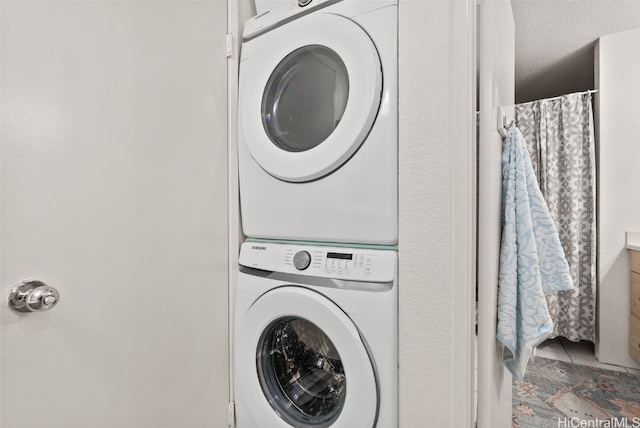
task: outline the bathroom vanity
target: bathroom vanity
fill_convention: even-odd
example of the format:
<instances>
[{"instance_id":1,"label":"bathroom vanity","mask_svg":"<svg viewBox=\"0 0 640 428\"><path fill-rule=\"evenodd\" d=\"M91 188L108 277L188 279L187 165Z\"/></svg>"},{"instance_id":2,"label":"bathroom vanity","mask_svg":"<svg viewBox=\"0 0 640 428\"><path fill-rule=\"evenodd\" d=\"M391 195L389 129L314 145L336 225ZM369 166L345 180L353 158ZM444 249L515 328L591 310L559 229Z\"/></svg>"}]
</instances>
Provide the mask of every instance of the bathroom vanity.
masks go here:
<instances>
[{"instance_id":1,"label":"bathroom vanity","mask_svg":"<svg viewBox=\"0 0 640 428\"><path fill-rule=\"evenodd\" d=\"M629 351L631 355L636 361L640 362L640 233L627 232L627 248L630 254L630 320Z\"/></svg>"}]
</instances>

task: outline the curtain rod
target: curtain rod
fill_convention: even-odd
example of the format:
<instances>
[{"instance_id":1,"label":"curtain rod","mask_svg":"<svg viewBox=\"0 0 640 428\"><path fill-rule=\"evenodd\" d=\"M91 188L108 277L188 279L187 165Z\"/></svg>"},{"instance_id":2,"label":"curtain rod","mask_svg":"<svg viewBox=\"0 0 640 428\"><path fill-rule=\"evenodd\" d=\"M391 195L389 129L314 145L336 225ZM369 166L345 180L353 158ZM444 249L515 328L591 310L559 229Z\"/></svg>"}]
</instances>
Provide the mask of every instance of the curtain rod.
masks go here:
<instances>
[{"instance_id":1,"label":"curtain rod","mask_svg":"<svg viewBox=\"0 0 640 428\"><path fill-rule=\"evenodd\" d=\"M590 90L562 95L553 97L530 101L522 103L518 103L514 105L513 106L517 105L521 104L525 104L533 102L542 101L549 101L559 99L567 95L572 95L576 94L580 95L597 93L600 91L597 89L593 89L595 90ZM512 106L508 106L508 107L512 107Z\"/></svg>"},{"instance_id":2,"label":"curtain rod","mask_svg":"<svg viewBox=\"0 0 640 428\"><path fill-rule=\"evenodd\" d=\"M555 100L563 97L567 95L576 94L592 94L597 93L600 91L597 89L592 89L594 90L589 90L585 91L562 95L554 97L548 98L544 98L523 103L518 103L513 105L505 106L502 108L507 108L514 107L517 105L530 103L538 101L546 101ZM476 115L479 115L480 111L476 111Z\"/></svg>"}]
</instances>

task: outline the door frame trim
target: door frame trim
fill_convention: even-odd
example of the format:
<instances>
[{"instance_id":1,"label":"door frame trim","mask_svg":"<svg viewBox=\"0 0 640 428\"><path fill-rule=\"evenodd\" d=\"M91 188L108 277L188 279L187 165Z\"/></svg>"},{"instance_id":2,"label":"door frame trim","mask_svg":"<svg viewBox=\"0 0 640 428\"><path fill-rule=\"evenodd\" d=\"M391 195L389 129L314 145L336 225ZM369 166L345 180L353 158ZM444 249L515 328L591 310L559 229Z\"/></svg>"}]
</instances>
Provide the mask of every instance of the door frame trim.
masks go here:
<instances>
[{"instance_id":1,"label":"door frame trim","mask_svg":"<svg viewBox=\"0 0 640 428\"><path fill-rule=\"evenodd\" d=\"M240 217L237 135L237 107L239 79L240 37L240 22L241 17L238 0L227 0L227 34L231 36L230 50L231 54L227 59L227 159L228 187L227 194L228 216L228 308L229 319L228 328L229 404L234 402L234 349L233 345L234 337L235 299L235 290L238 273L237 269L240 246L244 238L242 233ZM229 426L235 426L235 417L232 404L229 406Z\"/></svg>"},{"instance_id":2,"label":"door frame trim","mask_svg":"<svg viewBox=\"0 0 640 428\"><path fill-rule=\"evenodd\" d=\"M476 353L474 338L475 334L476 234L476 166L477 162L476 149L476 122L475 118L476 96L476 11L475 0L453 0L450 4L451 71L452 75L451 96L451 170L457 172L452 174L451 225L451 276L453 309L452 318L453 337L452 342L453 371L452 376L452 398L450 402L450 411L453 426L462 427L473 427L475 422L474 408L475 372L474 357Z\"/></svg>"}]
</instances>

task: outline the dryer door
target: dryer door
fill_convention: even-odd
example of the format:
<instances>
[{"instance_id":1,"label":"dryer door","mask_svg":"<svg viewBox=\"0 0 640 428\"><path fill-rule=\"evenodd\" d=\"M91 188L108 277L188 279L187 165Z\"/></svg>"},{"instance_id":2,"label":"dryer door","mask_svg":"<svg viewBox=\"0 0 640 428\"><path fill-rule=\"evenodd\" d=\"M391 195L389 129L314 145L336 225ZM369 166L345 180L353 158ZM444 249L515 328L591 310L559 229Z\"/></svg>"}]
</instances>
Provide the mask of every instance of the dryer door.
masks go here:
<instances>
[{"instance_id":1,"label":"dryer door","mask_svg":"<svg viewBox=\"0 0 640 428\"><path fill-rule=\"evenodd\" d=\"M380 105L382 85L382 71L379 57L373 42L362 28L346 18L337 15L316 13L301 18L259 36L252 44L259 44L258 53L247 57L241 63L239 106L239 135L256 162L269 174L285 181L298 182L309 181L331 173L349 159L363 142L372 127Z\"/></svg>"},{"instance_id":2,"label":"dryer door","mask_svg":"<svg viewBox=\"0 0 640 428\"><path fill-rule=\"evenodd\" d=\"M237 378L253 417L268 427L325 428L330 426L334 428L374 427L378 410L378 394L374 368L367 349L356 327L347 315L329 299L314 291L298 286L284 286L265 293L251 306L238 329L236 348Z\"/></svg>"}]
</instances>

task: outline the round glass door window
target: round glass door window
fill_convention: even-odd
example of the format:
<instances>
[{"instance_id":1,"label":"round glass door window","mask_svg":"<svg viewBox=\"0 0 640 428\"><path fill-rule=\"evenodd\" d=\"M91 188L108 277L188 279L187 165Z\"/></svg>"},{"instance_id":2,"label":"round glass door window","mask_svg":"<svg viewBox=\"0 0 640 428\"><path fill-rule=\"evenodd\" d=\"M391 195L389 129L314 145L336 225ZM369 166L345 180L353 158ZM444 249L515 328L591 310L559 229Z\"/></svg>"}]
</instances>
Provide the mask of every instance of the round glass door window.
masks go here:
<instances>
[{"instance_id":1,"label":"round glass door window","mask_svg":"<svg viewBox=\"0 0 640 428\"><path fill-rule=\"evenodd\" d=\"M294 317L284 317L273 322L265 330L260 339L257 351L257 367L258 375L263 392L271 406L282 419L294 427L303 428L323 428L332 425L339 416L344 406L346 391L346 379L340 356L330 339L314 324L302 318Z\"/></svg>"},{"instance_id":2,"label":"round glass door window","mask_svg":"<svg viewBox=\"0 0 640 428\"><path fill-rule=\"evenodd\" d=\"M300 152L308 150L322 143L337 127L345 110L349 93L349 79L346 67L336 52L324 46L318 45L309 45L293 51L280 62L271 75L267 83L262 101L262 123L269 138L277 147L290 152Z\"/></svg>"}]
</instances>

